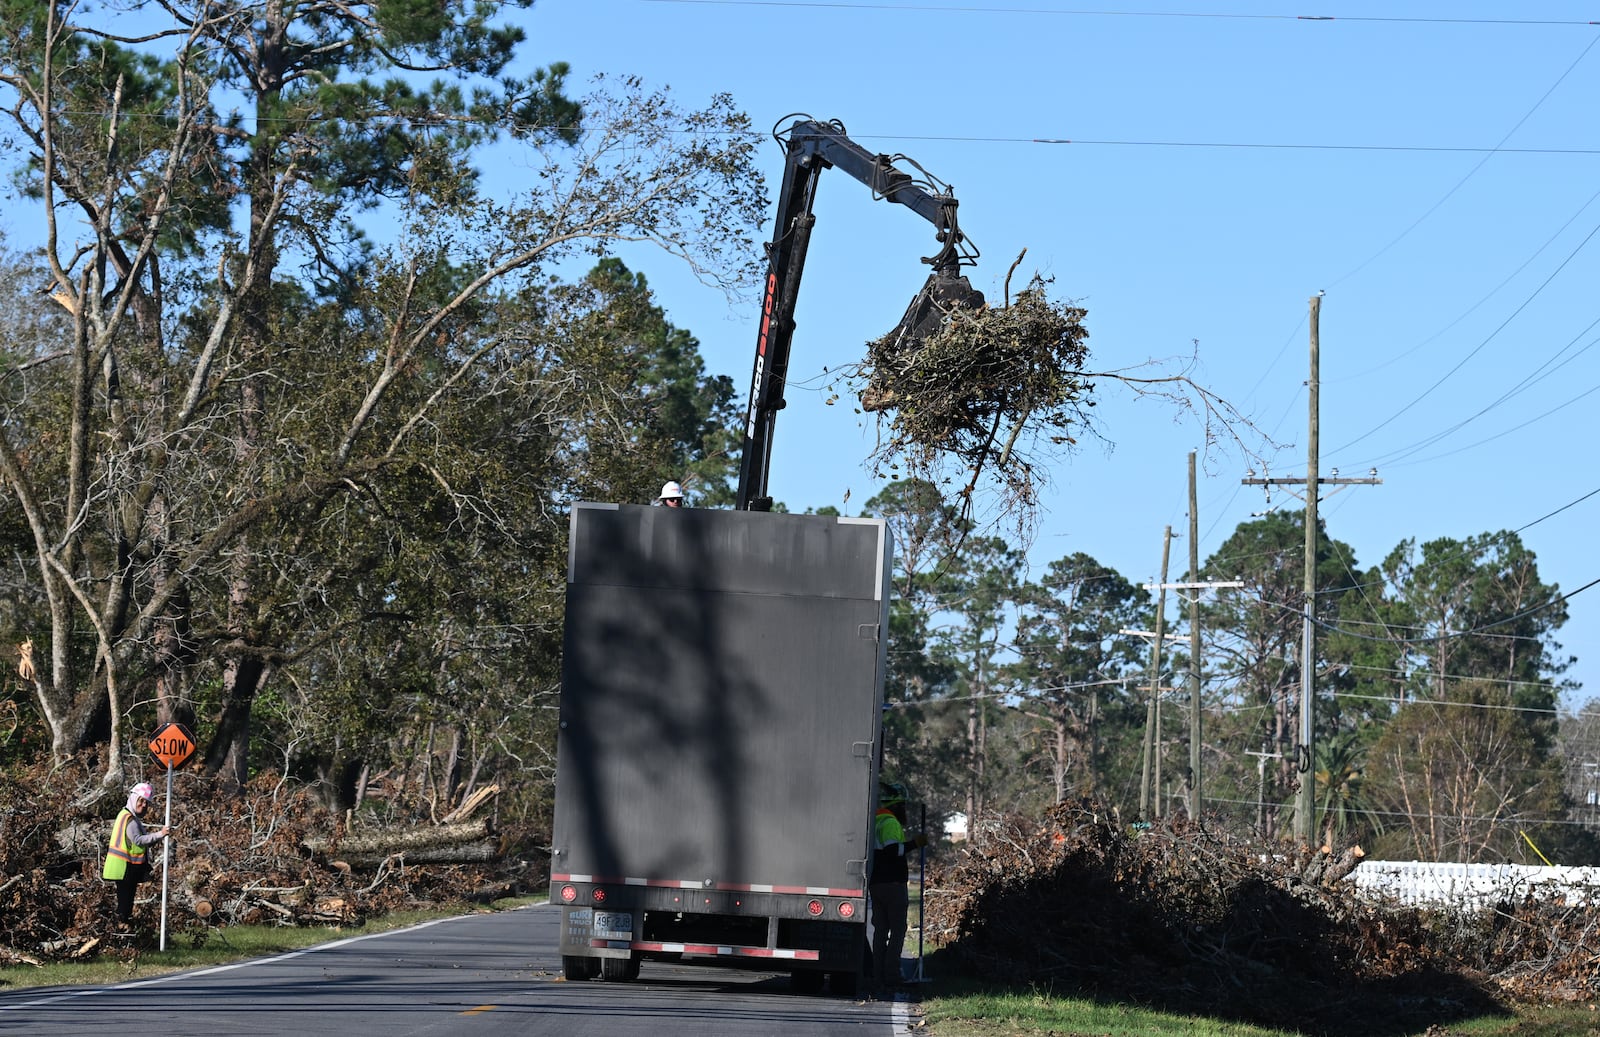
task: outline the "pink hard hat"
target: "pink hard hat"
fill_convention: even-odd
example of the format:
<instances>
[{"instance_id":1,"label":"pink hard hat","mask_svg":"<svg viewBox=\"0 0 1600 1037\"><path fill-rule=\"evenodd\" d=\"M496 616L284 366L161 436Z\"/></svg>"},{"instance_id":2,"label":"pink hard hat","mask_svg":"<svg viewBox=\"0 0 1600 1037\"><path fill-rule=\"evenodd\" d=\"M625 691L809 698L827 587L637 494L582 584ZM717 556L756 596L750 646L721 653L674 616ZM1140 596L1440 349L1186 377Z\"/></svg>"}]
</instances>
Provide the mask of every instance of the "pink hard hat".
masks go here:
<instances>
[{"instance_id":1,"label":"pink hard hat","mask_svg":"<svg viewBox=\"0 0 1600 1037\"><path fill-rule=\"evenodd\" d=\"M153 787L147 782L140 782L130 789L127 801L127 809L134 810L136 801L140 799L150 802L153 798Z\"/></svg>"}]
</instances>

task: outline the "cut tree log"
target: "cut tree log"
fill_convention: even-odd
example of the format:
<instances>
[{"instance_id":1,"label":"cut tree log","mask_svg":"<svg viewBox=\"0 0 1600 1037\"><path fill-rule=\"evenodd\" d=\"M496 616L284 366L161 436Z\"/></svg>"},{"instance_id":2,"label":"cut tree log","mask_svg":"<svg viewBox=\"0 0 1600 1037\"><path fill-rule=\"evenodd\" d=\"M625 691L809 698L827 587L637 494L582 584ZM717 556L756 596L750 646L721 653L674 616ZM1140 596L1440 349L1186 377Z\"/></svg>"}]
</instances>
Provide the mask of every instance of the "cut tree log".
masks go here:
<instances>
[{"instance_id":1,"label":"cut tree log","mask_svg":"<svg viewBox=\"0 0 1600 1037\"><path fill-rule=\"evenodd\" d=\"M445 825L428 826L399 831L389 831L346 836L336 842L324 837L306 837L301 844L313 853L322 854L336 849L340 859L354 866L362 859L375 857L378 862L384 857L402 853L409 855L418 850L470 843L490 837L489 823L485 820Z\"/></svg>"},{"instance_id":2,"label":"cut tree log","mask_svg":"<svg viewBox=\"0 0 1600 1037\"><path fill-rule=\"evenodd\" d=\"M401 849L390 852L375 850L343 854L352 868L369 869L379 867L389 860L398 866L432 864L464 864L483 863L497 859L500 855L500 842L492 837L472 842L431 846L413 849Z\"/></svg>"},{"instance_id":3,"label":"cut tree log","mask_svg":"<svg viewBox=\"0 0 1600 1037\"><path fill-rule=\"evenodd\" d=\"M1344 878L1356 869L1365 856L1364 850L1358 845L1354 845L1336 858L1332 858L1324 869L1321 881L1323 885L1330 887Z\"/></svg>"}]
</instances>

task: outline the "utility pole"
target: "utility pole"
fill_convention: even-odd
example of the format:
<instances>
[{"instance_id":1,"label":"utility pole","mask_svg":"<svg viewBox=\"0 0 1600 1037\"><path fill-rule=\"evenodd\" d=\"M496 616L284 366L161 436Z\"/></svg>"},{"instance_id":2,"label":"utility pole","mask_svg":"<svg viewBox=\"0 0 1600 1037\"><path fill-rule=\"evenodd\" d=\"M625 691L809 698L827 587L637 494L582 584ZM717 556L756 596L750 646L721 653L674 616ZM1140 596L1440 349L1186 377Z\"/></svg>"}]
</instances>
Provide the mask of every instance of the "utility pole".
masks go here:
<instances>
[{"instance_id":1,"label":"utility pole","mask_svg":"<svg viewBox=\"0 0 1600 1037\"><path fill-rule=\"evenodd\" d=\"M1315 833L1314 706L1316 686L1315 661L1315 607L1318 530L1317 505L1320 485L1375 485L1381 483L1374 468L1370 477L1363 479L1342 478L1319 478L1319 433L1320 352L1319 329L1321 294L1310 298L1310 358L1308 386L1308 458L1305 478L1305 527L1301 671L1300 742L1294 746L1296 767L1301 779L1295 806L1294 834L1297 841L1309 845ZM1251 478L1243 480L1243 484L1271 486L1300 483L1302 479Z\"/></svg>"},{"instance_id":2,"label":"utility pole","mask_svg":"<svg viewBox=\"0 0 1600 1037\"><path fill-rule=\"evenodd\" d=\"M1198 526L1196 496L1195 453L1191 451L1188 458L1189 477L1190 555L1189 581L1170 583L1166 581L1171 530L1168 526L1164 544L1161 582L1141 586L1160 592L1156 632L1121 630L1121 634L1155 638L1152 667L1153 673L1158 674L1160 645L1163 640L1182 640L1181 635L1165 635L1164 630L1164 599L1166 589L1189 591L1190 652L1188 685L1189 697L1190 757L1186 799L1190 816L1197 819L1201 812L1201 745L1202 733L1200 679L1201 640L1198 608L1199 592L1206 589L1243 587L1243 581L1200 581L1198 559ZM1159 790L1160 780L1159 735L1160 717L1158 677L1151 677L1152 705L1147 711L1146 753L1143 785L1147 787L1152 766L1151 755L1154 750L1155 782ZM1157 732L1152 750L1151 729ZM1144 792L1141 793L1141 812L1145 806Z\"/></svg>"},{"instance_id":3,"label":"utility pole","mask_svg":"<svg viewBox=\"0 0 1600 1037\"><path fill-rule=\"evenodd\" d=\"M1189 785L1189 814L1191 819L1197 821L1201 818L1203 800L1201 751L1202 737L1201 688L1199 593L1194 591L1189 598L1190 653L1188 682L1190 719ZM1199 567L1196 468L1196 452L1188 453L1189 583L1196 583L1200 580Z\"/></svg>"},{"instance_id":4,"label":"utility pole","mask_svg":"<svg viewBox=\"0 0 1600 1037\"><path fill-rule=\"evenodd\" d=\"M1245 750L1245 755L1258 757L1258 795L1257 799L1256 828L1257 834L1264 837L1265 833L1264 819L1265 815L1264 805L1265 795L1265 766L1267 758L1276 759L1280 758L1281 754L1264 750Z\"/></svg>"},{"instance_id":5,"label":"utility pole","mask_svg":"<svg viewBox=\"0 0 1600 1037\"><path fill-rule=\"evenodd\" d=\"M1191 628L1189 636L1191 655L1189 675L1191 748L1190 753L1190 815L1197 817L1200 810L1201 765L1199 752L1195 747L1200 744L1202 729L1200 717L1200 641L1198 615L1199 592L1209 589L1244 587L1244 581L1187 581L1157 584L1141 584L1146 589L1193 591L1189 599ZM1158 636L1148 631L1130 630L1119 630L1120 634L1147 637ZM1182 641L1183 635L1162 635L1163 640Z\"/></svg>"},{"instance_id":6,"label":"utility pole","mask_svg":"<svg viewBox=\"0 0 1600 1037\"><path fill-rule=\"evenodd\" d=\"M1198 618L1198 593L1209 588L1242 587L1243 581L1198 582L1197 523L1195 516L1194 452L1189 454L1190 494L1190 581L1171 583L1166 580L1169 569L1171 526L1166 527L1163 546L1162 577L1160 583L1142 584L1142 588L1159 592L1155 631L1119 630L1119 634L1152 638L1152 651L1141 786L1140 811L1144 817L1151 804L1152 771L1156 791L1154 816L1160 817L1159 803L1161 778L1160 735L1161 720L1160 695L1165 690L1160 683L1161 648L1164 640L1182 641L1182 635L1165 633L1165 594L1168 589L1193 591L1190 600L1190 775L1186 783L1190 789L1189 810L1191 817L1198 818L1200 811L1200 776L1199 749L1201 733L1199 679L1200 640Z\"/></svg>"},{"instance_id":7,"label":"utility pole","mask_svg":"<svg viewBox=\"0 0 1600 1037\"><path fill-rule=\"evenodd\" d=\"M1315 826L1314 749L1315 645L1314 609L1318 526L1320 407L1320 343L1319 339L1320 295L1310 298L1309 333L1310 355L1308 386L1308 455L1306 481L1304 567L1304 605L1301 672L1302 676L1302 696L1300 706L1300 727L1303 751L1297 748L1296 766L1301 776L1295 814L1295 835L1298 842L1309 846L1314 838Z\"/></svg>"},{"instance_id":8,"label":"utility pole","mask_svg":"<svg viewBox=\"0 0 1600 1037\"><path fill-rule=\"evenodd\" d=\"M1155 787L1159 789L1159 739L1160 716L1159 702L1161 689L1160 674L1161 651L1164 634L1165 591L1172 533L1169 524L1164 533L1161 571L1150 666L1149 689L1141 784L1140 811L1142 818L1160 815L1159 807L1151 811L1152 768L1155 768Z\"/></svg>"}]
</instances>

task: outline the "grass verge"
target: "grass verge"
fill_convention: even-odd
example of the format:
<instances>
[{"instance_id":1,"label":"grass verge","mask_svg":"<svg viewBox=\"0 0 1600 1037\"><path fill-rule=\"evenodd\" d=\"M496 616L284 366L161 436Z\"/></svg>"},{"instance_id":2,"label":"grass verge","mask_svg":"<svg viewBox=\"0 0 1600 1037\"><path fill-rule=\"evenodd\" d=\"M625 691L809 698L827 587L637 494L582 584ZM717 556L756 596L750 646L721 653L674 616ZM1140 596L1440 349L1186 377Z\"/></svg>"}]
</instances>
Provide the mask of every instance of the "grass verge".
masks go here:
<instances>
[{"instance_id":1,"label":"grass verge","mask_svg":"<svg viewBox=\"0 0 1600 1037\"><path fill-rule=\"evenodd\" d=\"M358 926L332 927L300 927L257 925L194 928L168 932L166 951L159 950L156 937L141 937L133 946L113 949L87 962L49 962L41 966L19 965L0 968L0 993L26 988L109 985L181 971L218 966L283 953L361 935L395 930L437 919L453 917L476 910L503 910L544 902L544 896L504 899L484 907L408 911L391 913Z\"/></svg>"},{"instance_id":2,"label":"grass verge","mask_svg":"<svg viewBox=\"0 0 1600 1037\"><path fill-rule=\"evenodd\" d=\"M917 1031L935 1037L1187 1037L1304 1037L1299 1031L1269 1029L1235 1021L1162 1012L1124 1003L1110 1003L1082 997L1062 996L1035 989L1010 988L960 979L936 980L922 988L923 1026ZM1600 1005L1583 1004L1521 1008L1512 1014L1450 1021L1410 1031L1405 1037L1600 1037Z\"/></svg>"}]
</instances>

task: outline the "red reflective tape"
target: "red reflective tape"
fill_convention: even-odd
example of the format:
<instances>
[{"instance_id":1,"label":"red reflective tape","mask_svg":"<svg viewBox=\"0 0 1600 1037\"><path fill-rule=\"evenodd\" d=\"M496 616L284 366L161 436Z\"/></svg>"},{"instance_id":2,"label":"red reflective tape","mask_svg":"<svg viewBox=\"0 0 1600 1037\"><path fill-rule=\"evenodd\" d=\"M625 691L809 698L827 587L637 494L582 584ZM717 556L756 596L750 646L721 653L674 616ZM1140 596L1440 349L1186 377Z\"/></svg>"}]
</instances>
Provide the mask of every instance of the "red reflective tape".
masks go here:
<instances>
[{"instance_id":1,"label":"red reflective tape","mask_svg":"<svg viewBox=\"0 0 1600 1037\"><path fill-rule=\"evenodd\" d=\"M858 899L864 897L866 891L858 889L810 886L714 882L708 886L703 880L681 880L615 876L601 876L566 873L552 873L552 882L580 882L601 885L622 885L707 891L765 893L788 895L823 896L846 899Z\"/></svg>"},{"instance_id":2,"label":"red reflective tape","mask_svg":"<svg viewBox=\"0 0 1600 1037\"><path fill-rule=\"evenodd\" d=\"M821 952L814 950L798 950L763 948L743 946L672 943L638 941L626 945L631 949L648 952L689 954L726 957L763 958L794 960L819 960ZM600 941L591 941L591 945L599 947L618 946Z\"/></svg>"}]
</instances>

